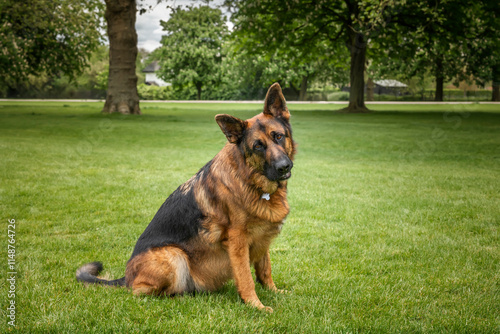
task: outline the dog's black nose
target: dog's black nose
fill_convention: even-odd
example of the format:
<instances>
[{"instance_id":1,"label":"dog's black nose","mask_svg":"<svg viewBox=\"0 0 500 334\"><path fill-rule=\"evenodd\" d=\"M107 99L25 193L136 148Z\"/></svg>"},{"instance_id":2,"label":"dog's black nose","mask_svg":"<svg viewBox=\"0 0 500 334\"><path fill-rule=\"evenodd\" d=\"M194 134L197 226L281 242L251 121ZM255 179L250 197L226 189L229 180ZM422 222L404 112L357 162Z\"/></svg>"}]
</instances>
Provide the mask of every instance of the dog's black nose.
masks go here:
<instances>
[{"instance_id":1,"label":"dog's black nose","mask_svg":"<svg viewBox=\"0 0 500 334\"><path fill-rule=\"evenodd\" d=\"M293 166L293 164L291 160L287 157L280 160L275 164L275 168L278 172L279 174L284 175L290 172Z\"/></svg>"}]
</instances>

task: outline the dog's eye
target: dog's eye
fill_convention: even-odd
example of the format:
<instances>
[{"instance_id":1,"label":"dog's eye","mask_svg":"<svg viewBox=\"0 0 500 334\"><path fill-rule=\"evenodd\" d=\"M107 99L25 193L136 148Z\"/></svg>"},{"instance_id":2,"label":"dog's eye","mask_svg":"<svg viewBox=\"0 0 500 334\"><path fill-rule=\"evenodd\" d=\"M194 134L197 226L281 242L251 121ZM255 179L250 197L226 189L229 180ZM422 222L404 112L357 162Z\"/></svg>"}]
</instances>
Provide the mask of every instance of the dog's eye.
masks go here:
<instances>
[{"instance_id":1,"label":"dog's eye","mask_svg":"<svg viewBox=\"0 0 500 334\"><path fill-rule=\"evenodd\" d=\"M261 151L263 151L265 148L263 144L259 142L258 142L254 144L254 150Z\"/></svg>"},{"instance_id":2,"label":"dog's eye","mask_svg":"<svg viewBox=\"0 0 500 334\"><path fill-rule=\"evenodd\" d=\"M276 133L275 136L275 140L277 141L281 141L284 137L284 135L280 133Z\"/></svg>"}]
</instances>

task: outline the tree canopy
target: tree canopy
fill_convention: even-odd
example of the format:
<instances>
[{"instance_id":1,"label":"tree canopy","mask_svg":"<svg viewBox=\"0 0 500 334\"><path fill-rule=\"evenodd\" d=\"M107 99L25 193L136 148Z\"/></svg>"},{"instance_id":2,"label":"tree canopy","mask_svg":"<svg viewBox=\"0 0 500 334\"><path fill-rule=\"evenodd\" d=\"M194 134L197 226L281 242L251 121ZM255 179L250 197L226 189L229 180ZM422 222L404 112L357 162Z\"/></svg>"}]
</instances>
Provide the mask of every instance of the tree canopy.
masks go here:
<instances>
[{"instance_id":1,"label":"tree canopy","mask_svg":"<svg viewBox=\"0 0 500 334\"><path fill-rule=\"evenodd\" d=\"M329 62L339 62L350 63L350 83L351 87L349 106L346 110L352 112L366 111L364 103L364 76L366 61L366 52L370 38L375 38L380 35L375 33L377 28L387 22L385 9L396 1L387 1L381 2L370 0L355 1L357 0L335 1L322 0L313 2L288 0L277 2L270 0L253 1L247 0L227 0L226 4L234 10L235 33L244 39L243 43L250 43L255 46L255 50L265 50L269 53L277 52L288 52L298 55L297 59L303 64L310 63L311 58L319 59L328 57Z\"/></svg>"},{"instance_id":2,"label":"tree canopy","mask_svg":"<svg viewBox=\"0 0 500 334\"><path fill-rule=\"evenodd\" d=\"M160 74L164 80L169 81L175 86L182 86L190 83L196 87L198 99L201 99L202 87L211 84L215 84L221 80L221 68L223 56L223 42L228 33L228 29L220 9L215 9L208 6L192 7L184 9L180 7L175 8L169 20L160 22L166 34L161 40L162 46L157 54L162 68Z\"/></svg>"},{"instance_id":3,"label":"tree canopy","mask_svg":"<svg viewBox=\"0 0 500 334\"><path fill-rule=\"evenodd\" d=\"M500 100L500 7L497 0L474 1L470 0L390 0L382 1L370 0L318 1L225 0L224 5L230 9L234 30L229 33L222 10L205 5L172 8L171 18L161 23L165 33L161 46L150 59L158 59L161 67L160 77L174 84L176 96L204 98L256 98L272 82L279 81L288 93L304 101L309 86L350 83L348 112L366 111L364 103L366 76L390 79L396 77L408 79L434 77L436 85L436 100L442 100L444 83L475 80L480 86L493 81L493 100ZM26 91L35 83L50 82L64 75L65 80L79 76L88 64L88 59L99 45L105 16L108 30L110 61L105 112L140 113L136 71L137 37L134 24L138 5L135 0L51 0L4 1L0 2L0 93ZM166 0L157 0L158 4L169 4ZM143 2L138 11L146 10Z\"/></svg>"},{"instance_id":4,"label":"tree canopy","mask_svg":"<svg viewBox=\"0 0 500 334\"><path fill-rule=\"evenodd\" d=\"M80 74L86 65L91 54L98 47L101 37L103 5L100 0L91 0L83 2L78 0L27 0L23 1L9 0L2 0L0 4L0 43L2 47L0 54L0 84L11 86L27 80L30 75L42 75L57 76L63 73L71 77Z\"/></svg>"},{"instance_id":5,"label":"tree canopy","mask_svg":"<svg viewBox=\"0 0 500 334\"><path fill-rule=\"evenodd\" d=\"M469 0L454 0L436 1L415 1L399 4L391 9L393 22L392 29L385 31L387 38L373 41L374 47L379 53L374 55L375 64L389 72L400 72L407 78L425 75L428 71L435 77L436 87L435 99L441 102L443 98L443 86L445 81L454 80L458 82L474 76L478 82L485 83L485 72L491 71L491 65L499 60L493 56L500 40L494 36L493 30L498 33L498 21L495 29L495 11L492 5L488 5L488 1L480 2ZM497 15L500 7L497 2L496 7Z\"/></svg>"}]
</instances>

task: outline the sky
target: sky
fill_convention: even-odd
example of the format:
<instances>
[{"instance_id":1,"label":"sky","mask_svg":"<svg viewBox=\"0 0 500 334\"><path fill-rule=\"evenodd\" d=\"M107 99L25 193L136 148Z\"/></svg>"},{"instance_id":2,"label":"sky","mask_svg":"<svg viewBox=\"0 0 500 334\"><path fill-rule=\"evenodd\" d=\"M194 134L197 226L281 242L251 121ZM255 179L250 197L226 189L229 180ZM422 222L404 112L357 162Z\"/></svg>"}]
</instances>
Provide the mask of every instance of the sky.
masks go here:
<instances>
[{"instance_id":1,"label":"sky","mask_svg":"<svg viewBox=\"0 0 500 334\"><path fill-rule=\"evenodd\" d=\"M159 47L161 38L164 33L160 24L160 20L168 21L171 11L167 8L167 4L171 6L177 6L182 5L182 6L194 4L196 5L204 3L202 1L188 0L167 0L157 5L157 0L142 0L137 3L145 8L152 6L152 9L141 15L138 12L136 20L136 29L138 36L138 48L142 48L151 51ZM210 6L222 4L223 0L215 0L210 2Z\"/></svg>"}]
</instances>

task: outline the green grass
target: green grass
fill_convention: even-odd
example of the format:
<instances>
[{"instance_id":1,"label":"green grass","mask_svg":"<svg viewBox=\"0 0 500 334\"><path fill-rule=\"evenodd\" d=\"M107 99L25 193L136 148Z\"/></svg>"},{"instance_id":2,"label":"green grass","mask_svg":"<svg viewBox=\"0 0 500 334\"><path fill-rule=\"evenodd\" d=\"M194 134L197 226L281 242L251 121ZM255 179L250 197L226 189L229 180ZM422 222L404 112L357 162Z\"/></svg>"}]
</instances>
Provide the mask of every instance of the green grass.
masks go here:
<instances>
[{"instance_id":1,"label":"green grass","mask_svg":"<svg viewBox=\"0 0 500 334\"><path fill-rule=\"evenodd\" d=\"M371 105L375 113L350 115L333 112L339 105L290 105L294 135L300 146L289 185L289 200L292 209L283 230L270 249L276 286L289 290L290 294L276 295L257 286L257 293L264 304L275 309L270 315L242 305L232 282L216 293L170 298L134 297L125 289L83 286L75 281L75 270L83 263L101 259L110 278L121 277L135 242L166 197L218 152L226 140L213 119L216 113L228 113L245 119L262 110L258 104L142 104L143 116L100 115L101 103L70 103L0 102L0 201L2 229L0 284L0 332L13 330L7 323L7 230L8 219L16 219L16 330L25 333L112 333L206 333L367 333L500 333L500 109L498 105Z\"/></svg>"}]
</instances>

